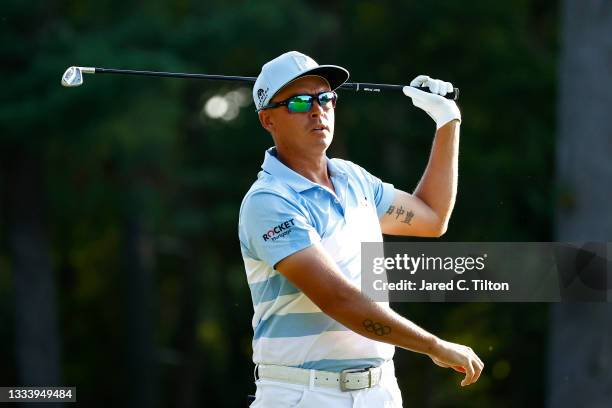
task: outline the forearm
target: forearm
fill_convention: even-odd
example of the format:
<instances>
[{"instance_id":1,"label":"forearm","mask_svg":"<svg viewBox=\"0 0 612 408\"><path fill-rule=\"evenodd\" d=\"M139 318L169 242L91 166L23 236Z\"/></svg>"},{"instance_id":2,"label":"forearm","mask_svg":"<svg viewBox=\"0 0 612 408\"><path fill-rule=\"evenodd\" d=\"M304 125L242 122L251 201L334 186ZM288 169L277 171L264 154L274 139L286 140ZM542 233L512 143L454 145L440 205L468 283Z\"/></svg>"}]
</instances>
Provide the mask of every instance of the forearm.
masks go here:
<instances>
[{"instance_id":1,"label":"forearm","mask_svg":"<svg viewBox=\"0 0 612 408\"><path fill-rule=\"evenodd\" d=\"M455 201L457 188L458 176L459 131L460 127L459 121L454 120L438 129L435 135L428 163L423 175L413 194L423 201L436 213L439 218L440 225L445 229L453 209Z\"/></svg>"},{"instance_id":2,"label":"forearm","mask_svg":"<svg viewBox=\"0 0 612 408\"><path fill-rule=\"evenodd\" d=\"M323 310L326 314L353 331L365 337L397 346L412 351L430 355L434 350L439 340L438 338L395 312L389 308L384 307L365 296L355 287L345 289L343 294L338 293L332 305Z\"/></svg>"}]
</instances>

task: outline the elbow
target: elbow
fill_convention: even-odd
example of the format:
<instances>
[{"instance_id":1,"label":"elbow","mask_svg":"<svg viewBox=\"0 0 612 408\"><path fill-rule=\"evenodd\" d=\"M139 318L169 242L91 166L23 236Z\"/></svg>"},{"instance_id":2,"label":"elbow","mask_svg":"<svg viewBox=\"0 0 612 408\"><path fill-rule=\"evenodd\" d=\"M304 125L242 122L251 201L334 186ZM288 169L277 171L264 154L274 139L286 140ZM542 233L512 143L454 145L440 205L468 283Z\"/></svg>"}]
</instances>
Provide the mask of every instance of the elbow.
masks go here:
<instances>
[{"instance_id":1,"label":"elbow","mask_svg":"<svg viewBox=\"0 0 612 408\"><path fill-rule=\"evenodd\" d=\"M448 222L442 222L434 227L431 231L431 235L429 235L433 238L438 238L442 236L447 232L448 226Z\"/></svg>"},{"instance_id":2,"label":"elbow","mask_svg":"<svg viewBox=\"0 0 612 408\"><path fill-rule=\"evenodd\" d=\"M444 224L440 226L440 228L436 231L437 233L436 237L440 237L446 233L448 228L448 223L444 223Z\"/></svg>"},{"instance_id":3,"label":"elbow","mask_svg":"<svg viewBox=\"0 0 612 408\"><path fill-rule=\"evenodd\" d=\"M439 215L437 221L434 225L433 232L433 237L438 238L444 235L447 231L451 213L450 211L449 211L442 215Z\"/></svg>"},{"instance_id":4,"label":"elbow","mask_svg":"<svg viewBox=\"0 0 612 408\"><path fill-rule=\"evenodd\" d=\"M436 231L431 231L430 233L426 235L426 237L431 238L439 238L441 237L445 234L446 230L434 230Z\"/></svg>"}]
</instances>

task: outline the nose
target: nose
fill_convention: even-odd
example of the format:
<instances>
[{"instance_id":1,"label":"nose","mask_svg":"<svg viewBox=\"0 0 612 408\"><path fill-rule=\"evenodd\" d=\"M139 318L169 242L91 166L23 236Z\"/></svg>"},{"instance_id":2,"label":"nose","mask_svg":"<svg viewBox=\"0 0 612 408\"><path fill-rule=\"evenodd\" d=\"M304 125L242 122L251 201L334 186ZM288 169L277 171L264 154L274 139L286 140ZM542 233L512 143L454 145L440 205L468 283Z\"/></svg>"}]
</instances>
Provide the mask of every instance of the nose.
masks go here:
<instances>
[{"instance_id":1,"label":"nose","mask_svg":"<svg viewBox=\"0 0 612 408\"><path fill-rule=\"evenodd\" d=\"M318 101L319 100L314 100L313 103L310 113L312 118L320 116L325 110L320 104Z\"/></svg>"}]
</instances>

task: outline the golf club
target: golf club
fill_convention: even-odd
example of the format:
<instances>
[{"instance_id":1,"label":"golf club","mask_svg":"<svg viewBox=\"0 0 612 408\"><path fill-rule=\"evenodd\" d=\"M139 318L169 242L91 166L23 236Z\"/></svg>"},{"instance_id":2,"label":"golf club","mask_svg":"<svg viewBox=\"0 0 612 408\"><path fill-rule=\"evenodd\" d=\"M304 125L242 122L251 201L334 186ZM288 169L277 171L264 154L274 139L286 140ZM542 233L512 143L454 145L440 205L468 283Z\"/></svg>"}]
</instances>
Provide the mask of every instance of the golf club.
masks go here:
<instances>
[{"instance_id":1,"label":"golf club","mask_svg":"<svg viewBox=\"0 0 612 408\"><path fill-rule=\"evenodd\" d=\"M135 75L165 77L182 78L248 82L253 83L256 81L256 77L233 76L219 75L169 72L149 71L120 69L72 66L67 69L63 75L61 80L61 84L66 87L76 87L82 85L84 81L83 74L112 74ZM352 82L350 83L345 83L338 88L340 89L368 92L395 91L402 91L403 85ZM445 95L447 99L457 100L459 95L459 89L454 87L454 91ZM417 87L421 90L430 93L429 87Z\"/></svg>"}]
</instances>

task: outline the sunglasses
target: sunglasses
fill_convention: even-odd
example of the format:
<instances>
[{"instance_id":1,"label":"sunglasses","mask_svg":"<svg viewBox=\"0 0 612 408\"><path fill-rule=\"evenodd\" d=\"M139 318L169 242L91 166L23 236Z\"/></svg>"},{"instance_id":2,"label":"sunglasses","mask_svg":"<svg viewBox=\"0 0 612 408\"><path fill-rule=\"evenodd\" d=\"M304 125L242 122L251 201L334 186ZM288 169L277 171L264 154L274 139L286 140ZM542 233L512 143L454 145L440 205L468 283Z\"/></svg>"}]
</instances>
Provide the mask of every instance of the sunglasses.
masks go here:
<instances>
[{"instance_id":1,"label":"sunglasses","mask_svg":"<svg viewBox=\"0 0 612 408\"><path fill-rule=\"evenodd\" d=\"M260 110L275 108L282 106L287 106L288 110L293 113L300 113L309 112L312 108L314 99L316 99L320 106L325 109L335 108L337 99L337 94L333 91L326 91L313 95L307 94L299 95L295 95L285 100L278 102L269 104L261 108Z\"/></svg>"}]
</instances>

